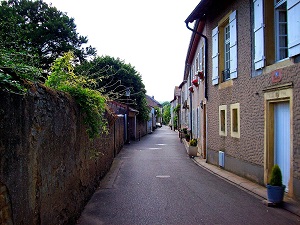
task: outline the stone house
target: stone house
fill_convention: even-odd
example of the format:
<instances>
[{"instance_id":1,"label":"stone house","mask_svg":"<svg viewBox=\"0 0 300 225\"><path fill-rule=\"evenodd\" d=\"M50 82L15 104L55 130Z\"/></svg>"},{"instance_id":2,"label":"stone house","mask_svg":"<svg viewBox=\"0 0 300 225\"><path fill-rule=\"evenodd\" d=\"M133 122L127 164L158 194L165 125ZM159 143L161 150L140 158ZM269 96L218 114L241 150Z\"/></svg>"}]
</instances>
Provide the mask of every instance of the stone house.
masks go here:
<instances>
[{"instance_id":1,"label":"stone house","mask_svg":"<svg viewBox=\"0 0 300 225\"><path fill-rule=\"evenodd\" d=\"M202 0L191 13L185 21L188 28L193 30L186 60L186 68L183 82L181 86L182 94L187 95L181 99L189 104L189 123L191 127L192 135L200 140L199 150L208 163L218 165L227 170L263 185L267 183L273 165L278 164L282 170L283 178L283 183L287 186L286 191L288 195L296 199L300 200L300 62L300 0L252 0L231 0L227 1L213 0ZM202 70L204 79L199 81L199 74ZM186 91L191 86L195 89L193 93ZM197 77L199 86L192 85ZM194 28L190 27L191 22L195 23ZM200 63L202 59L202 68Z\"/></svg>"}]
</instances>

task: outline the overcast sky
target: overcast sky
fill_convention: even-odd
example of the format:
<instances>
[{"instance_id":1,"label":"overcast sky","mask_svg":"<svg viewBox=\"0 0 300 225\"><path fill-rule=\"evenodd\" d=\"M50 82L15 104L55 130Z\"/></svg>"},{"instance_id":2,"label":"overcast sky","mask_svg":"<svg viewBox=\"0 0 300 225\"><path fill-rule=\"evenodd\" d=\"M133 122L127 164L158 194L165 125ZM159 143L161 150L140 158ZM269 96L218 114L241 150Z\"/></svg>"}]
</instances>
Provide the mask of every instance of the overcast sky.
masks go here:
<instances>
[{"instance_id":1,"label":"overcast sky","mask_svg":"<svg viewBox=\"0 0 300 225\"><path fill-rule=\"evenodd\" d=\"M180 85L183 79L184 66L191 33L186 27L184 21L201 0L151 0L151 1L139 0L44 0L45 2L50 3L62 12L66 12L69 17L73 17L77 26L77 30L80 35L87 36L89 40L88 44L96 48L99 56L108 55L125 61L125 63L130 63L142 75L142 79L147 91L147 95L154 96L155 99L161 102L166 101L171 101L174 96L174 87Z\"/></svg>"}]
</instances>

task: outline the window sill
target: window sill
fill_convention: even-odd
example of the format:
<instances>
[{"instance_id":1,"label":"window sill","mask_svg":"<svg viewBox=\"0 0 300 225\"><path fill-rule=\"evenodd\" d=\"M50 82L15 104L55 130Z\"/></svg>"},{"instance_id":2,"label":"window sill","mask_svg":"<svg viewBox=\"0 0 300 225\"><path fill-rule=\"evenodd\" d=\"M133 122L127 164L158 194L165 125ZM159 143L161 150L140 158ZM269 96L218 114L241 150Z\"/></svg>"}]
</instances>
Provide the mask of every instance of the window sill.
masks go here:
<instances>
[{"instance_id":1,"label":"window sill","mask_svg":"<svg viewBox=\"0 0 300 225\"><path fill-rule=\"evenodd\" d=\"M270 73L275 70L286 67L290 66L294 64L292 60L293 59L288 58L283 60L273 63L275 64L273 64L268 66L263 69L263 74L267 74Z\"/></svg>"},{"instance_id":2,"label":"window sill","mask_svg":"<svg viewBox=\"0 0 300 225\"><path fill-rule=\"evenodd\" d=\"M236 138L240 138L240 133L238 132L232 132L231 135L231 137Z\"/></svg>"},{"instance_id":3,"label":"window sill","mask_svg":"<svg viewBox=\"0 0 300 225\"><path fill-rule=\"evenodd\" d=\"M223 89L233 86L233 80L229 80L224 82L223 82L219 84L218 89L220 89L218 90Z\"/></svg>"}]
</instances>

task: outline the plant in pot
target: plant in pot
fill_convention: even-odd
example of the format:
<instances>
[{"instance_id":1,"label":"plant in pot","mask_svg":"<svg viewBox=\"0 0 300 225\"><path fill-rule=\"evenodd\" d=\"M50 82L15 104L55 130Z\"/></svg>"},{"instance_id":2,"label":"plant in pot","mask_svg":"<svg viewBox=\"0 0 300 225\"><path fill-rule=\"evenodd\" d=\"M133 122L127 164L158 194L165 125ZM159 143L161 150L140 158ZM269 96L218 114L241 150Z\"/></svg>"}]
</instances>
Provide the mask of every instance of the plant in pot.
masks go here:
<instances>
[{"instance_id":1,"label":"plant in pot","mask_svg":"<svg viewBox=\"0 0 300 225\"><path fill-rule=\"evenodd\" d=\"M267 185L267 193L268 201L275 204L281 203L283 200L284 195L284 191L286 186L282 184L282 174L280 168L277 164L275 164L272 169L270 177L269 182Z\"/></svg>"},{"instance_id":2,"label":"plant in pot","mask_svg":"<svg viewBox=\"0 0 300 225\"><path fill-rule=\"evenodd\" d=\"M188 154L190 157L194 157L197 156L198 149L197 144L197 139L193 139L195 138L191 139L189 143Z\"/></svg>"},{"instance_id":3,"label":"plant in pot","mask_svg":"<svg viewBox=\"0 0 300 225\"><path fill-rule=\"evenodd\" d=\"M188 143L190 140L190 136L187 132L185 135L185 138Z\"/></svg>"},{"instance_id":4,"label":"plant in pot","mask_svg":"<svg viewBox=\"0 0 300 225\"><path fill-rule=\"evenodd\" d=\"M194 79L192 82L193 85L197 87L199 86L198 81L198 79Z\"/></svg>"}]
</instances>

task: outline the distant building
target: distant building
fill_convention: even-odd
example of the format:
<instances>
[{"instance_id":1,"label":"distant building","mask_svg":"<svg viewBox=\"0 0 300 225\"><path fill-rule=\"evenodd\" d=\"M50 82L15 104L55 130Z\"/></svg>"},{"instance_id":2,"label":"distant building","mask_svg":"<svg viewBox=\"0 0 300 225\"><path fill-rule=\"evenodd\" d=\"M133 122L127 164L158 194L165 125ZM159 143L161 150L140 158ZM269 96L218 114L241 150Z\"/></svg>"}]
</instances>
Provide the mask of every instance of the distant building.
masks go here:
<instances>
[{"instance_id":1,"label":"distant building","mask_svg":"<svg viewBox=\"0 0 300 225\"><path fill-rule=\"evenodd\" d=\"M162 106L159 102L154 99L154 96L150 97L151 96L146 95L146 98L147 104L150 110L148 123L147 127L148 133L152 133L156 128L156 123L158 123L162 124Z\"/></svg>"}]
</instances>

